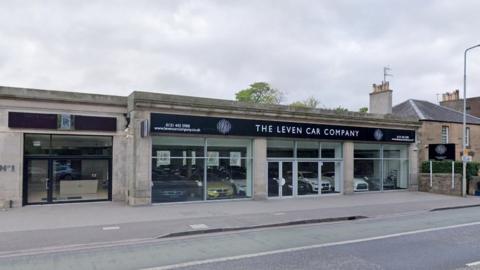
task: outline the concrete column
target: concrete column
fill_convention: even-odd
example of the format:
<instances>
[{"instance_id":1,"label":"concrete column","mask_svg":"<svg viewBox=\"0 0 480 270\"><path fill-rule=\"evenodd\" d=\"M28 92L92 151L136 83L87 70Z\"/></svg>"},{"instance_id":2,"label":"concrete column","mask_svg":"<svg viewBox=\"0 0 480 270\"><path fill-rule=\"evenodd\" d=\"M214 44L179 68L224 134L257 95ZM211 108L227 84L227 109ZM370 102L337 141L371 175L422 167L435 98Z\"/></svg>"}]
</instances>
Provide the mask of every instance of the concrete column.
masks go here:
<instances>
[{"instance_id":1,"label":"concrete column","mask_svg":"<svg viewBox=\"0 0 480 270\"><path fill-rule=\"evenodd\" d=\"M263 200L267 199L267 174L266 176L267 170L267 142L266 138L256 138L253 142L253 185L254 191L253 198L256 200Z\"/></svg>"},{"instance_id":2,"label":"concrete column","mask_svg":"<svg viewBox=\"0 0 480 270\"><path fill-rule=\"evenodd\" d=\"M354 143L350 141L345 141L343 144L343 193L346 194L353 194L354 192L353 188L354 186L353 179L354 181Z\"/></svg>"},{"instance_id":3,"label":"concrete column","mask_svg":"<svg viewBox=\"0 0 480 270\"><path fill-rule=\"evenodd\" d=\"M414 191L418 191L418 187L419 165L419 161L418 157L419 151L417 144L410 144L408 150L409 178L409 182L408 186L409 190Z\"/></svg>"},{"instance_id":4,"label":"concrete column","mask_svg":"<svg viewBox=\"0 0 480 270\"><path fill-rule=\"evenodd\" d=\"M113 144L112 167L112 201L121 201L126 202L128 186L126 179L128 174L127 171L127 141L126 134L122 134L113 137Z\"/></svg>"},{"instance_id":5,"label":"concrete column","mask_svg":"<svg viewBox=\"0 0 480 270\"><path fill-rule=\"evenodd\" d=\"M23 171L23 137L21 133L5 132L0 132L0 209L9 207L9 200L13 201L13 207L21 206L22 204Z\"/></svg>"},{"instance_id":6,"label":"concrete column","mask_svg":"<svg viewBox=\"0 0 480 270\"><path fill-rule=\"evenodd\" d=\"M130 113L131 119L130 129L128 143L128 151L129 157L127 167L131 168L128 181L129 192L128 201L130 205L146 205L151 204L151 137L142 138L140 135L140 124L142 120L149 119L149 113L141 111L134 111Z\"/></svg>"}]
</instances>

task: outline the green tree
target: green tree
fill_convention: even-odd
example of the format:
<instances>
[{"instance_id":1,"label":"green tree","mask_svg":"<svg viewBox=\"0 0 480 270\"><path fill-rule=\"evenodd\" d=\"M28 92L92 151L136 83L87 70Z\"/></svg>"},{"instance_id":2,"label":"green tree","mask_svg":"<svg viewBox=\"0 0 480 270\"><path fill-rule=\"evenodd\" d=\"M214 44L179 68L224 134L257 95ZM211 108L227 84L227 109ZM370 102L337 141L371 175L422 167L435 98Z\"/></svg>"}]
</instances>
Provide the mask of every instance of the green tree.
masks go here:
<instances>
[{"instance_id":1,"label":"green tree","mask_svg":"<svg viewBox=\"0 0 480 270\"><path fill-rule=\"evenodd\" d=\"M268 83L264 82L256 82L251 84L249 88L238 91L235 95L237 101L247 102L259 104L280 104L281 100L282 100L283 96L282 92L278 90L271 87Z\"/></svg>"},{"instance_id":2,"label":"green tree","mask_svg":"<svg viewBox=\"0 0 480 270\"><path fill-rule=\"evenodd\" d=\"M359 110L359 112L363 113L367 113L368 111L368 107L361 107Z\"/></svg>"},{"instance_id":3,"label":"green tree","mask_svg":"<svg viewBox=\"0 0 480 270\"><path fill-rule=\"evenodd\" d=\"M334 109L336 113L348 112L348 109L341 106L338 106L338 107Z\"/></svg>"},{"instance_id":4,"label":"green tree","mask_svg":"<svg viewBox=\"0 0 480 270\"><path fill-rule=\"evenodd\" d=\"M319 105L320 103L321 102L313 97L310 97L305 100L301 101L297 101L290 104L290 106L297 108L317 108Z\"/></svg>"}]
</instances>

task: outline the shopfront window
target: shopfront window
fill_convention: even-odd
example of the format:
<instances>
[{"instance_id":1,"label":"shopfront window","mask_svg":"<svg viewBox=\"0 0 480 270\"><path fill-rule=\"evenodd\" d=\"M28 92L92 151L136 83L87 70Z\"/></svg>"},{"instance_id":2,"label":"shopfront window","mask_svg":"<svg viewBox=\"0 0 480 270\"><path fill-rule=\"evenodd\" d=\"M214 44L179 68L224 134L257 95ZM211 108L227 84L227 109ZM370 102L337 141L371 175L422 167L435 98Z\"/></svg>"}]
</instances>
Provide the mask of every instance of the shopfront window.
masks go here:
<instances>
[{"instance_id":1,"label":"shopfront window","mask_svg":"<svg viewBox=\"0 0 480 270\"><path fill-rule=\"evenodd\" d=\"M403 189L407 188L408 182L408 168L407 145L391 145L369 144L355 144L354 157L354 191L358 192L363 191L375 191L384 190Z\"/></svg>"},{"instance_id":2,"label":"shopfront window","mask_svg":"<svg viewBox=\"0 0 480 270\"><path fill-rule=\"evenodd\" d=\"M251 141L238 139L209 139L207 141L207 199L211 200L229 198L240 198L251 197L251 156Z\"/></svg>"},{"instance_id":3,"label":"shopfront window","mask_svg":"<svg viewBox=\"0 0 480 270\"><path fill-rule=\"evenodd\" d=\"M408 180L408 164L407 153L408 149L406 145L384 145L383 148L383 169L384 173L383 180L383 190L405 189L407 188Z\"/></svg>"},{"instance_id":4,"label":"shopfront window","mask_svg":"<svg viewBox=\"0 0 480 270\"><path fill-rule=\"evenodd\" d=\"M340 143L322 143L321 146L321 157L324 158L341 159L342 157L342 144Z\"/></svg>"},{"instance_id":5,"label":"shopfront window","mask_svg":"<svg viewBox=\"0 0 480 270\"><path fill-rule=\"evenodd\" d=\"M317 158L321 157L319 155L320 143L315 141L298 141L297 144L297 157L300 158Z\"/></svg>"},{"instance_id":6,"label":"shopfront window","mask_svg":"<svg viewBox=\"0 0 480 270\"><path fill-rule=\"evenodd\" d=\"M324 142L312 140L280 140L274 139L267 142L268 174L268 188L270 197L286 196L297 195L295 196L315 195L341 192L342 174L342 144L335 142ZM292 168L286 170L284 168Z\"/></svg>"},{"instance_id":7,"label":"shopfront window","mask_svg":"<svg viewBox=\"0 0 480 270\"><path fill-rule=\"evenodd\" d=\"M51 154L56 155L98 156L112 156L112 141L111 137L95 136L82 136L60 135L52 135L51 146Z\"/></svg>"},{"instance_id":8,"label":"shopfront window","mask_svg":"<svg viewBox=\"0 0 480 270\"><path fill-rule=\"evenodd\" d=\"M294 141L292 140L268 140L267 143L267 157L270 158L294 158Z\"/></svg>"},{"instance_id":9,"label":"shopfront window","mask_svg":"<svg viewBox=\"0 0 480 270\"><path fill-rule=\"evenodd\" d=\"M27 155L49 155L51 147L50 142L51 137L50 135L40 134L26 134L24 140L24 154Z\"/></svg>"},{"instance_id":10,"label":"shopfront window","mask_svg":"<svg viewBox=\"0 0 480 270\"><path fill-rule=\"evenodd\" d=\"M152 202L168 202L225 199L246 198L252 196L251 163L251 141L235 139L193 138L153 137L152 177Z\"/></svg>"},{"instance_id":11,"label":"shopfront window","mask_svg":"<svg viewBox=\"0 0 480 270\"><path fill-rule=\"evenodd\" d=\"M381 186L382 162L380 156L381 146L374 144L355 144L354 153L354 191L358 192L363 191L377 191L381 190Z\"/></svg>"},{"instance_id":12,"label":"shopfront window","mask_svg":"<svg viewBox=\"0 0 480 270\"><path fill-rule=\"evenodd\" d=\"M112 137L106 136L55 135L41 134L25 134L24 143L24 155L26 167L25 183L26 203L45 203L100 200L108 200L111 195L111 169L112 147Z\"/></svg>"}]
</instances>

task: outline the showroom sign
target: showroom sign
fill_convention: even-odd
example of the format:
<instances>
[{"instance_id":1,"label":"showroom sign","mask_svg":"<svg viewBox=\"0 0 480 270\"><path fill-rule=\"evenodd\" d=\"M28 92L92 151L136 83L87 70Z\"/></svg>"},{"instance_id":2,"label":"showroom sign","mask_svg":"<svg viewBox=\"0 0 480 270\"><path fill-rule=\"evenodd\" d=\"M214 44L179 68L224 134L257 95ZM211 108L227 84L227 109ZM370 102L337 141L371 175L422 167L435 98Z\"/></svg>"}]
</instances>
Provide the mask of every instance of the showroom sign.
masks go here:
<instances>
[{"instance_id":1,"label":"showroom sign","mask_svg":"<svg viewBox=\"0 0 480 270\"><path fill-rule=\"evenodd\" d=\"M415 142L415 131L411 130L406 130L375 128L358 127L350 126L324 125L304 123L257 120L193 116L151 113L151 128L150 130L153 135L163 133L199 134L212 135L258 136L265 137L278 137L301 138L344 140L379 141L388 142Z\"/></svg>"},{"instance_id":2,"label":"showroom sign","mask_svg":"<svg viewBox=\"0 0 480 270\"><path fill-rule=\"evenodd\" d=\"M429 144L429 160L455 160L456 149L455 144L451 143L453 144Z\"/></svg>"}]
</instances>

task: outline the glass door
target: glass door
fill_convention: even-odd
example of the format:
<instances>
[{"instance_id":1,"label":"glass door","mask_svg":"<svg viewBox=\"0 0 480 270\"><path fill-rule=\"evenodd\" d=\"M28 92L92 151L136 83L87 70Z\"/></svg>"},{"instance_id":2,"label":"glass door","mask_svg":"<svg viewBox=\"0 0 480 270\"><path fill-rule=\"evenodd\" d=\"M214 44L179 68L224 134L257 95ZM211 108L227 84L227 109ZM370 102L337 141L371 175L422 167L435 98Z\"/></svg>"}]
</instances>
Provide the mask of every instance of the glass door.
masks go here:
<instances>
[{"instance_id":1,"label":"glass door","mask_svg":"<svg viewBox=\"0 0 480 270\"><path fill-rule=\"evenodd\" d=\"M296 188L296 184L294 180L294 169L293 162L289 161L273 161L268 163L268 193L269 197L281 197L292 196L293 192Z\"/></svg>"},{"instance_id":2,"label":"glass door","mask_svg":"<svg viewBox=\"0 0 480 270\"><path fill-rule=\"evenodd\" d=\"M47 203L51 201L50 198L51 180L50 182L49 160L31 159L26 160L26 169L27 199L27 203Z\"/></svg>"}]
</instances>

